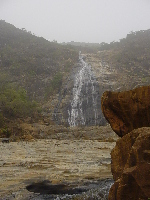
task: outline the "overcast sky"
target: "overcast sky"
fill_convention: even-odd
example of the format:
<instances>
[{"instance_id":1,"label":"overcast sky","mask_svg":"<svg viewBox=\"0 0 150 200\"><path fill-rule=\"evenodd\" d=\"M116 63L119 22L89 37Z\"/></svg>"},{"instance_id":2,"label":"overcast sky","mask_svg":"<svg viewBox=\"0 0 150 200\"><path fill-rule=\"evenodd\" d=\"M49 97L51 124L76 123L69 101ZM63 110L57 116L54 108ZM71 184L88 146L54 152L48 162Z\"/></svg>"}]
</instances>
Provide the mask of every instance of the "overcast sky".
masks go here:
<instances>
[{"instance_id":1,"label":"overcast sky","mask_svg":"<svg viewBox=\"0 0 150 200\"><path fill-rule=\"evenodd\" d=\"M26 30L31 32L38 36L41 36L51 41L56 40L59 42L77 41L82 42L95 42L99 43L104 42L109 42L116 41L124 37L131 31L143 30L150 29L150 0L0 0L0 18L14 25L19 28L26 28Z\"/></svg>"}]
</instances>

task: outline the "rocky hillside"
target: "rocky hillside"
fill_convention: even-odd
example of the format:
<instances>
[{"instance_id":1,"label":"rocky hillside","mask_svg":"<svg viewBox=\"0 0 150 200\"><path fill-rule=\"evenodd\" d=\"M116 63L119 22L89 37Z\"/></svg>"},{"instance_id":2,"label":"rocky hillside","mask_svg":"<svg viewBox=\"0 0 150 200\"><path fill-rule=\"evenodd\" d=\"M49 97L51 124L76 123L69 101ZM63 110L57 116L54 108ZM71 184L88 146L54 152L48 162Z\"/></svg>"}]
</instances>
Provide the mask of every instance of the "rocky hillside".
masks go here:
<instances>
[{"instance_id":1,"label":"rocky hillside","mask_svg":"<svg viewBox=\"0 0 150 200\"><path fill-rule=\"evenodd\" d=\"M132 89L138 86L143 85L149 85L150 83L150 74L149 70L150 64L150 30L146 30L144 31L131 32L127 37L120 40L120 42L113 42L109 44L103 43L102 42L101 46L96 54L89 55L89 57L88 61L90 62L92 57L92 61L96 60L98 70L100 67L100 63L104 63L107 67L108 65L110 70L112 70L116 74L115 78L113 72L113 76L108 75L106 79L113 79L114 82L116 82L117 86L116 88L112 86L113 91L119 87L121 91L122 90Z\"/></svg>"},{"instance_id":2,"label":"rocky hillside","mask_svg":"<svg viewBox=\"0 0 150 200\"><path fill-rule=\"evenodd\" d=\"M106 90L115 91L119 91L133 89L139 86L150 85L150 73L149 69L150 65L150 30L142 31L132 32L128 34L126 38L120 40L120 42L113 42L109 44L104 43L100 44L91 44L71 42L71 43L76 49L81 50L84 61L91 65L91 74L95 75L94 82L94 87L99 92L95 95L98 100ZM90 115L92 112L89 108L86 102L90 103L92 110L95 109L91 106L96 102L88 101L86 93L87 89L85 91L86 85L85 87L83 82L82 85L81 92L76 89L81 87L75 87L74 90L81 93L78 96L79 100L79 105L82 101L82 106L78 106L81 108L84 113L79 116L82 125L83 124L90 125L93 120L99 121L99 125L104 125L105 123L104 119L100 111L98 114L98 120L92 116L89 116L88 112L84 112L86 107L86 111L90 110ZM84 66L79 73L74 75L74 77L82 75L87 72L82 73L85 69ZM75 123L72 120L74 118L78 118L75 113L71 118L71 125ZM67 108L72 114L75 110L74 108L70 111L70 107L69 104ZM77 79L86 80L85 76ZM78 111L78 113L82 113L79 108L76 107ZM97 107L100 107L100 103L97 101ZM68 118L68 114L66 113L64 118ZM87 64L86 72L89 69ZM100 85L97 88L97 82ZM73 93L69 93L68 95L73 95ZM98 112L100 109L95 108ZM64 117L63 112L60 112ZM70 87L70 92L72 89ZM74 104L74 101L71 102ZM97 112L94 113L97 115ZM85 82L88 83L88 81Z\"/></svg>"},{"instance_id":3,"label":"rocky hillside","mask_svg":"<svg viewBox=\"0 0 150 200\"><path fill-rule=\"evenodd\" d=\"M1 76L5 74L7 77L7 81L19 84L27 90L28 94L32 99L36 98L41 100L44 96L49 94L53 92L58 92L60 86L64 76L69 72L78 59L78 52L69 46L63 46L58 44L54 42L50 42L41 37L37 37L28 32L24 29L20 30L9 24L1 20L0 23L0 64ZM47 90L44 89L47 88Z\"/></svg>"},{"instance_id":4,"label":"rocky hillside","mask_svg":"<svg viewBox=\"0 0 150 200\"><path fill-rule=\"evenodd\" d=\"M125 39L109 44L104 43L100 44L80 44L72 42L69 44L58 44L55 42L49 42L43 38L37 37L30 32L27 32L24 28L20 30L2 20L0 22L0 127L4 128L3 133L7 133L5 123L13 129L12 124L16 126L19 122L18 119L31 124L40 120L40 123L44 125L55 125L72 126L76 125L83 126L103 125L106 123L102 114L100 106L100 100L103 93L107 90L118 90L131 89L139 85L146 85L150 83L149 74L149 70L150 58L149 54L150 46L150 31L141 31L129 34ZM83 51L79 60L79 50Z\"/></svg>"},{"instance_id":5,"label":"rocky hillside","mask_svg":"<svg viewBox=\"0 0 150 200\"><path fill-rule=\"evenodd\" d=\"M7 121L7 119L14 118L30 116L34 117L33 113L41 112L43 108L41 106L51 98L55 97L62 89L66 82L71 70L78 60L78 52L72 47L68 45L63 46L54 42L50 42L41 37L37 37L24 29L20 30L0 19L0 109L1 125L2 127L3 121Z\"/></svg>"},{"instance_id":6,"label":"rocky hillside","mask_svg":"<svg viewBox=\"0 0 150 200\"><path fill-rule=\"evenodd\" d=\"M92 52L97 51L97 53L88 53L84 49L88 47L88 45L80 43L80 45L84 53L84 59L87 63L91 65L91 72L95 75L97 83L98 83L99 87L98 89L99 93L95 98L99 99L105 91L121 91L126 90L133 89L139 86L148 85L150 84L150 74L149 70L150 62L150 58L149 54L150 50L150 29L145 31L140 31L133 33L128 34L126 38L120 40L120 42L113 42L109 44L103 43L100 45L93 45L91 51ZM104 119L101 112L99 116L100 125L104 124ZM86 109L88 109L85 101L83 101L82 103L84 111L84 106L86 105ZM72 41L72 44L77 46L78 42L74 44ZM100 107L98 102L96 107ZM89 45L89 49L92 47ZM96 83L94 87L96 88ZM97 109L98 110L101 108Z\"/></svg>"}]
</instances>

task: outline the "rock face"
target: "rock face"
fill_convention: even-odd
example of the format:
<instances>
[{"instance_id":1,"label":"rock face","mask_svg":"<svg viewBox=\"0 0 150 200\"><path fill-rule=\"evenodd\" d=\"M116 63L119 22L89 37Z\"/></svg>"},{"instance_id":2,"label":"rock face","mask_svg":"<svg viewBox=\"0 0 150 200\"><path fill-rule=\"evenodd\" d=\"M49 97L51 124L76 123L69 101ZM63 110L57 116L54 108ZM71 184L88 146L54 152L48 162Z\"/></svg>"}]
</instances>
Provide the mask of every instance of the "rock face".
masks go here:
<instances>
[{"instance_id":1,"label":"rock face","mask_svg":"<svg viewBox=\"0 0 150 200\"><path fill-rule=\"evenodd\" d=\"M142 127L149 127L150 125L150 86L142 86L144 87L140 87L133 90L121 92L112 92L106 91L103 95L101 99L101 105L103 113L105 117L110 124L113 130L121 137L130 132L134 129Z\"/></svg>"},{"instance_id":2,"label":"rock face","mask_svg":"<svg viewBox=\"0 0 150 200\"><path fill-rule=\"evenodd\" d=\"M103 113L106 118L110 124L112 128L121 138L117 141L114 149L112 150L111 155L112 162L111 169L115 182L111 188L109 194L109 200L146 200L150 198L150 127L150 86L145 86L133 90L122 92L105 92L102 97L101 104Z\"/></svg>"},{"instance_id":3,"label":"rock face","mask_svg":"<svg viewBox=\"0 0 150 200\"><path fill-rule=\"evenodd\" d=\"M79 61L72 69L70 73L64 81L60 91L55 97L54 96L46 106L45 104L45 114L49 116L49 117L53 116L52 119L56 124L74 127L77 126L92 126L99 125L101 126L106 125L106 120L104 117L100 108L101 106L101 97L105 90L116 90L120 86L120 82L118 82L118 76L117 72L114 67L113 67L99 57L99 54L79 54Z\"/></svg>"},{"instance_id":4,"label":"rock face","mask_svg":"<svg viewBox=\"0 0 150 200\"><path fill-rule=\"evenodd\" d=\"M146 127L142 128L141 128L134 130L117 141L115 148L114 148L111 153L112 163L112 167L111 165L113 177L115 181L114 185L111 188L109 194L109 200L147 200L150 196L150 128Z\"/></svg>"}]
</instances>

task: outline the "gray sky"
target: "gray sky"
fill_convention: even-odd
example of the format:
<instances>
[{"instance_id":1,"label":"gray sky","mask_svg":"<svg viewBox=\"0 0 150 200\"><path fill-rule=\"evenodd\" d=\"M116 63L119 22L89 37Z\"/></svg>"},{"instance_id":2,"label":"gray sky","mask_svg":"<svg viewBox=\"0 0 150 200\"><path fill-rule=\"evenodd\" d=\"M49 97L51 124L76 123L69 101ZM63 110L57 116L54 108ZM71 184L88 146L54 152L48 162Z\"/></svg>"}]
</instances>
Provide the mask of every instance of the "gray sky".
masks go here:
<instances>
[{"instance_id":1,"label":"gray sky","mask_svg":"<svg viewBox=\"0 0 150 200\"><path fill-rule=\"evenodd\" d=\"M150 29L150 0L0 0L0 18L14 25L19 28L26 28L26 30L30 31L36 35L41 36L51 41L55 39L59 42L77 41L82 42L99 42L97 43L116 41L127 36L125 35L131 31L134 31Z\"/></svg>"}]
</instances>

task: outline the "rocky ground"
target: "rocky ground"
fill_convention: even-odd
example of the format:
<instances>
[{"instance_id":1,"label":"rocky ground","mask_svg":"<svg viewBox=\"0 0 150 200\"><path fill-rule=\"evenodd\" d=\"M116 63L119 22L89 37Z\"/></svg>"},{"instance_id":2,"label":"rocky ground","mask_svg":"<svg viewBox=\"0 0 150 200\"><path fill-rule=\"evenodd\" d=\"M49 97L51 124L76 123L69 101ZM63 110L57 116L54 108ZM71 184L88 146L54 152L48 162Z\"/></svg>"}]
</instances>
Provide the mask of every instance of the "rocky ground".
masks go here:
<instances>
[{"instance_id":1,"label":"rocky ground","mask_svg":"<svg viewBox=\"0 0 150 200\"><path fill-rule=\"evenodd\" d=\"M95 132L92 140L91 135L92 131L87 131L87 127L81 134L81 130L73 134L63 134L59 133L55 134L60 138L52 139L41 139L28 142L24 141L5 143L0 143L0 169L1 173L0 182L1 187L0 190L0 199L28 199L32 193L27 190L26 187L34 182L38 182L46 180L50 181L54 184L59 183L67 183L79 185L84 182L91 180L97 180L112 177L111 172L110 165L111 161L110 156L111 149L115 146L115 141L118 137L114 137L114 133L109 126L103 128L101 133ZM87 137L90 137L85 139L85 132L87 132Z\"/></svg>"},{"instance_id":2,"label":"rocky ground","mask_svg":"<svg viewBox=\"0 0 150 200\"><path fill-rule=\"evenodd\" d=\"M111 65L106 61L104 61L101 57L99 53L95 54L87 54L83 55L85 56L86 63L87 62L91 65L94 72L96 76L100 86L107 87L110 85L111 86L110 88L117 84L117 69Z\"/></svg>"},{"instance_id":3,"label":"rocky ground","mask_svg":"<svg viewBox=\"0 0 150 200\"><path fill-rule=\"evenodd\" d=\"M100 55L102 54L96 53L98 54L84 54L85 59L87 63L89 63L92 67L92 69L96 76L98 82L100 86L100 90L101 96L103 92L107 90L116 90L122 86L121 82L119 82L118 72L117 68L110 64L107 59L102 59L104 58Z\"/></svg>"}]
</instances>

